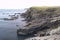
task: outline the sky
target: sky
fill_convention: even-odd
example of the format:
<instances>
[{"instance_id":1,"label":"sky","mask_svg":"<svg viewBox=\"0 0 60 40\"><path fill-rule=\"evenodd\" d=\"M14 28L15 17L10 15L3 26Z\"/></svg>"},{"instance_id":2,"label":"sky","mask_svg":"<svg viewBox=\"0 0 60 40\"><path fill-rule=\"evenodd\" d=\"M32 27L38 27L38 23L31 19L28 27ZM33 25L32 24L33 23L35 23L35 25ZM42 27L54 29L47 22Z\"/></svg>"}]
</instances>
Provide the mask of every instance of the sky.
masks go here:
<instances>
[{"instance_id":1,"label":"sky","mask_svg":"<svg viewBox=\"0 0 60 40\"><path fill-rule=\"evenodd\" d=\"M21 9L28 8L32 6L60 6L60 0L0 0L0 9Z\"/></svg>"}]
</instances>

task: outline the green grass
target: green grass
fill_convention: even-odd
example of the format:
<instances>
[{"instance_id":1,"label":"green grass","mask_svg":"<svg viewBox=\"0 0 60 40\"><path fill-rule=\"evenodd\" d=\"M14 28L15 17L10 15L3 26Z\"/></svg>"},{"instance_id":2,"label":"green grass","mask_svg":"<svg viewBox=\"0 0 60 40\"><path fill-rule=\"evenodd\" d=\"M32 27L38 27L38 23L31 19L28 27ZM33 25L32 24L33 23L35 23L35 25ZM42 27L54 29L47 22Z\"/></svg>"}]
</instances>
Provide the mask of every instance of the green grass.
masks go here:
<instances>
[{"instance_id":1,"label":"green grass","mask_svg":"<svg viewBox=\"0 0 60 40\"><path fill-rule=\"evenodd\" d=\"M45 10L49 8L60 8L59 6L32 6L31 8L38 10Z\"/></svg>"}]
</instances>

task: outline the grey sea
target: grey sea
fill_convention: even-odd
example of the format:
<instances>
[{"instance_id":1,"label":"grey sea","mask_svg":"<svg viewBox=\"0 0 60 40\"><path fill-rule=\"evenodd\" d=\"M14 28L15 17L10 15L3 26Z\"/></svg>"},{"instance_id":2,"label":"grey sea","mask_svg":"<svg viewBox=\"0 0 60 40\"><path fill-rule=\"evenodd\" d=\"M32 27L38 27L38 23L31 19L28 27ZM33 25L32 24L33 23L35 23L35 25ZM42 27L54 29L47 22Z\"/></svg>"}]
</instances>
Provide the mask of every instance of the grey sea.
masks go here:
<instances>
[{"instance_id":1,"label":"grey sea","mask_svg":"<svg viewBox=\"0 0 60 40\"><path fill-rule=\"evenodd\" d=\"M19 16L18 19L14 20L0 20L0 40L25 40L23 39L27 36L17 36L17 32L16 34L17 30L17 26L15 25L18 25L21 29L26 23L21 20L24 20L24 18L20 18L22 17L18 14L17 15ZM0 9L0 18L9 18L9 15L14 15L16 13L21 13L26 11L27 10L14 9Z\"/></svg>"}]
</instances>

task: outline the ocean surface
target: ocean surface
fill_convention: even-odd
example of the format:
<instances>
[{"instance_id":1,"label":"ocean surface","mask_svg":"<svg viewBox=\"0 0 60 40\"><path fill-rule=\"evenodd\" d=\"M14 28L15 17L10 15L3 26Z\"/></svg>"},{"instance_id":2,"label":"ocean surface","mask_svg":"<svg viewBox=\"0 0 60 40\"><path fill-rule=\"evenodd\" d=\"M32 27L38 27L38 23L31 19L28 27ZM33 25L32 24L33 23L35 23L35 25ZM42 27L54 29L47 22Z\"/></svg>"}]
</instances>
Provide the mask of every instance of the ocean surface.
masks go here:
<instances>
[{"instance_id":1,"label":"ocean surface","mask_svg":"<svg viewBox=\"0 0 60 40\"><path fill-rule=\"evenodd\" d=\"M14 20L8 20L10 21L6 20L0 20L0 40L25 40L23 39L27 36L17 36L17 32L16 34L17 30L17 26L15 25L18 25L21 29L26 23L23 21L21 21L25 19L23 18L21 18L20 14L16 14L19 16L18 19ZM9 18L8 14L9 15L14 15L16 13L22 13L26 11L27 10L19 9L0 9L0 18Z\"/></svg>"}]
</instances>

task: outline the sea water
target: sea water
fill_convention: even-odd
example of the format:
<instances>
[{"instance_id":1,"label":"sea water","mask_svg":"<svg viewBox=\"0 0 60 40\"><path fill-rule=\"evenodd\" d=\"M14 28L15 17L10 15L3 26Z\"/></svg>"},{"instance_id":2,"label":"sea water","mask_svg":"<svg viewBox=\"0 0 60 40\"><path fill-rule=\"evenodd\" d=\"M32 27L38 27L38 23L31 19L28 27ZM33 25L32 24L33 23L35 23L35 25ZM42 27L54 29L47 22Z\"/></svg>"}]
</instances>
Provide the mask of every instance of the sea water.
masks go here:
<instances>
[{"instance_id":1,"label":"sea water","mask_svg":"<svg viewBox=\"0 0 60 40\"><path fill-rule=\"evenodd\" d=\"M20 14L16 14L19 15L19 18L15 20L8 20L10 21L6 20L0 20L0 40L24 40L25 36L17 36L17 32L16 34L17 30L17 26L15 25L18 25L21 29L25 24L25 22L21 20L24 20L24 18L21 18ZM0 18L9 18L9 15L14 15L16 13L22 13L26 11L27 10L19 9L0 9Z\"/></svg>"}]
</instances>

